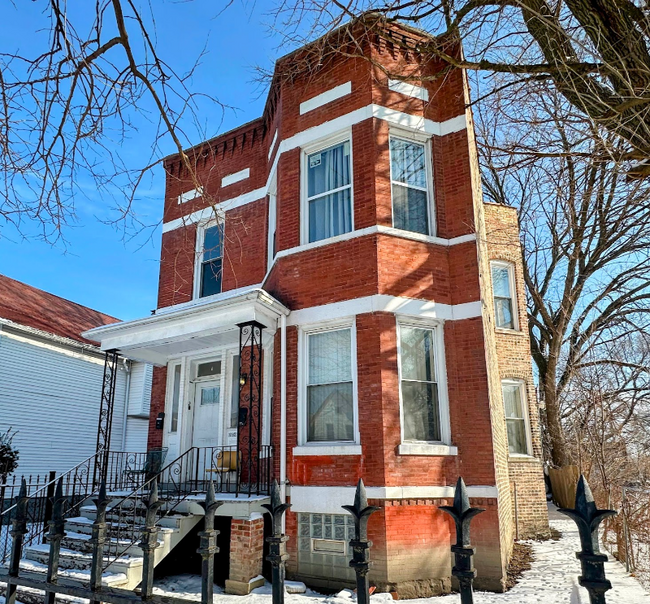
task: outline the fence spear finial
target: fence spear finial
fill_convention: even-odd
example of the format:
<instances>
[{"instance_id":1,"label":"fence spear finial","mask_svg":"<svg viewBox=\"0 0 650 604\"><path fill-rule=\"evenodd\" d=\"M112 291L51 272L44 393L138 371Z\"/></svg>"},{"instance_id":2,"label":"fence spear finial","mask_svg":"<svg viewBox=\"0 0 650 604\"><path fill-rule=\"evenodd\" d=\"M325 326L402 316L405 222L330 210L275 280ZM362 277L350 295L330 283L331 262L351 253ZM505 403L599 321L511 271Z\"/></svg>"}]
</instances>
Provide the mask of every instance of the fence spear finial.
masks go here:
<instances>
[{"instance_id":1,"label":"fence spear finial","mask_svg":"<svg viewBox=\"0 0 650 604\"><path fill-rule=\"evenodd\" d=\"M610 581L606 579L604 565L608 558L600 552L598 531L599 525L605 518L616 515L617 511L605 509L598 509L590 488L584 476L582 474L577 482L575 504L573 509L562 508L558 509L559 512L569 517L576 523L581 543L581 551L576 553L576 557L581 561L582 574L579 578L579 584L587 589L592 604L605 604L605 592L612 588Z\"/></svg>"}]
</instances>

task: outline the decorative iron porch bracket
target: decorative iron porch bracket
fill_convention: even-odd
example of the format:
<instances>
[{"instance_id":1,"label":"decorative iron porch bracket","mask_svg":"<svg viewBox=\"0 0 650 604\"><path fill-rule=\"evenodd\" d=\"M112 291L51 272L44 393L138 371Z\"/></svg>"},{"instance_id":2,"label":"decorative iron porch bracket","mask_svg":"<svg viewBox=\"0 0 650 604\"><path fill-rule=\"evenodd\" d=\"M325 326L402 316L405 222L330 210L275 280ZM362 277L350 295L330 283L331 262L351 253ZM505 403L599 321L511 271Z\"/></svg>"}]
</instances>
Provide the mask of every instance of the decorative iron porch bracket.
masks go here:
<instances>
[{"instance_id":1,"label":"decorative iron porch bracket","mask_svg":"<svg viewBox=\"0 0 650 604\"><path fill-rule=\"evenodd\" d=\"M115 399L119 354L117 350L110 350L105 353L105 359L98 424L95 463L93 475L93 487L97 488L99 484L107 480L109 458L107 454L110 448L113 414Z\"/></svg>"}]
</instances>

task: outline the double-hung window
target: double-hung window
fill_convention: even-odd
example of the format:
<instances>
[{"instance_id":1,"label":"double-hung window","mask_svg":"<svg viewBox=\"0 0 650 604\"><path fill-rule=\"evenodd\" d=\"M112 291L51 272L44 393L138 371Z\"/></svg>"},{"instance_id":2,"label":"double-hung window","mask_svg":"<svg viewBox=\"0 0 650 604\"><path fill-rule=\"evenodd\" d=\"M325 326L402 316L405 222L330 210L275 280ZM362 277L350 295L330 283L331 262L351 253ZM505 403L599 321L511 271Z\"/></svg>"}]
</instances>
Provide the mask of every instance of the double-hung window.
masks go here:
<instances>
[{"instance_id":1,"label":"double-hung window","mask_svg":"<svg viewBox=\"0 0 650 604\"><path fill-rule=\"evenodd\" d=\"M199 280L199 297L203 297L221 293L222 289L223 247L223 227L220 223L216 225L204 228L202 232L203 240L200 255Z\"/></svg>"},{"instance_id":2,"label":"double-hung window","mask_svg":"<svg viewBox=\"0 0 650 604\"><path fill-rule=\"evenodd\" d=\"M502 384L502 390L505 412L509 453L516 455L528 455L529 453L527 424L525 412L527 407L525 401L524 383L517 381L504 381Z\"/></svg>"},{"instance_id":3,"label":"double-hung window","mask_svg":"<svg viewBox=\"0 0 650 604\"><path fill-rule=\"evenodd\" d=\"M435 341L435 329L401 325L399 330L400 338L400 365L403 435L403 442L441 442L442 433L439 397L439 382L436 364Z\"/></svg>"},{"instance_id":4,"label":"double-hung window","mask_svg":"<svg viewBox=\"0 0 650 604\"><path fill-rule=\"evenodd\" d=\"M494 300L495 316L496 327L504 329L517 329L516 314L514 310L516 307L515 303L514 284L514 268L512 264L503 262L493 262L491 265L491 270Z\"/></svg>"},{"instance_id":5,"label":"double-hung window","mask_svg":"<svg viewBox=\"0 0 650 604\"><path fill-rule=\"evenodd\" d=\"M329 147L306 155L306 198L308 219L307 224L307 241L312 242L322 240L352 231L352 181L351 148L350 140L346 140Z\"/></svg>"},{"instance_id":6,"label":"double-hung window","mask_svg":"<svg viewBox=\"0 0 650 604\"><path fill-rule=\"evenodd\" d=\"M399 229L430 235L430 209L426 146L422 143L390 136L390 145L391 174L393 215L393 226Z\"/></svg>"},{"instance_id":7,"label":"double-hung window","mask_svg":"<svg viewBox=\"0 0 650 604\"><path fill-rule=\"evenodd\" d=\"M351 442L355 440L353 363L352 344L352 327L347 327L306 334L307 369L306 404L307 425L306 436L307 442Z\"/></svg>"}]
</instances>

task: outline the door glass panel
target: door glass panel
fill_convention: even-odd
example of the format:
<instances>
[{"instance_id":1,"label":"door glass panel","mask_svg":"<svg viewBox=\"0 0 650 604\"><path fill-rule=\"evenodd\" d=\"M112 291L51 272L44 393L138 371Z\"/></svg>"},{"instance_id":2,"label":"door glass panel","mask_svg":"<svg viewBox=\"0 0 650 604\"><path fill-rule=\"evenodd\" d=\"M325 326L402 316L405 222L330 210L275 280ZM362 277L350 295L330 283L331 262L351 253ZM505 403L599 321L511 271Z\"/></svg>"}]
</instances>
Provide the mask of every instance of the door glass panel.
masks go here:
<instances>
[{"instance_id":1,"label":"door glass panel","mask_svg":"<svg viewBox=\"0 0 650 604\"><path fill-rule=\"evenodd\" d=\"M220 386L212 386L214 387L201 388L201 398L200 402L201 406L208 405L218 404L220 399Z\"/></svg>"}]
</instances>

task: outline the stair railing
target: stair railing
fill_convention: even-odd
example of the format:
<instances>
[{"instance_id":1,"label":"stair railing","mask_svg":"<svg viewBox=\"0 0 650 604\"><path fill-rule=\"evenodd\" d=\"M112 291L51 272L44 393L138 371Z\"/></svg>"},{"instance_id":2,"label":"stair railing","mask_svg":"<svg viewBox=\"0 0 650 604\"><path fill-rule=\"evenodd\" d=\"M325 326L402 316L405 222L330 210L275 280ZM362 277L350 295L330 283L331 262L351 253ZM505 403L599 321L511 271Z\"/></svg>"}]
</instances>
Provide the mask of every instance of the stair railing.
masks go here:
<instances>
[{"instance_id":1,"label":"stair railing","mask_svg":"<svg viewBox=\"0 0 650 604\"><path fill-rule=\"evenodd\" d=\"M158 490L158 497L164 501L163 507L158 514L158 519L165 517L172 512L195 491L195 461L198 449L193 446L164 467L158 472L152 475L125 496L110 502L107 514L109 522L106 537L103 570L105 571L113 562L126 554L130 548L140 540L145 521L143 502L155 484Z\"/></svg>"},{"instance_id":2,"label":"stair railing","mask_svg":"<svg viewBox=\"0 0 650 604\"><path fill-rule=\"evenodd\" d=\"M56 483L61 479L64 502L63 509L63 520L77 516L83 503L97 494L100 486L93 483L93 473L98 454L94 453L64 473L57 476L55 472L51 472L49 480L28 494L26 511L27 515L27 531L23 542L25 546L44 543L52 513L51 499L54 495ZM125 481L125 470L136 469L144 465L147 453L127 452L106 452L108 474L106 478L107 488L115 490L126 487L133 488L133 479L129 475L128 482ZM11 521L17 507L17 501L0 512L0 564L6 563L10 553L11 539L9 534ZM4 494L0 488L0 495L4 498Z\"/></svg>"},{"instance_id":3,"label":"stair railing","mask_svg":"<svg viewBox=\"0 0 650 604\"><path fill-rule=\"evenodd\" d=\"M26 546L44 542L44 538L48 528L48 523L51 518L51 509L50 500L53 496L56 482L62 479L63 493L65 504L65 514L75 513L78 507L93 493L92 476L96 455L95 453L63 474L53 478L39 488L28 494L26 509L27 523L27 532L22 543ZM10 554L11 540L9 534L10 523L18 504L16 502L3 511L0 517L0 563L5 564Z\"/></svg>"}]
</instances>

